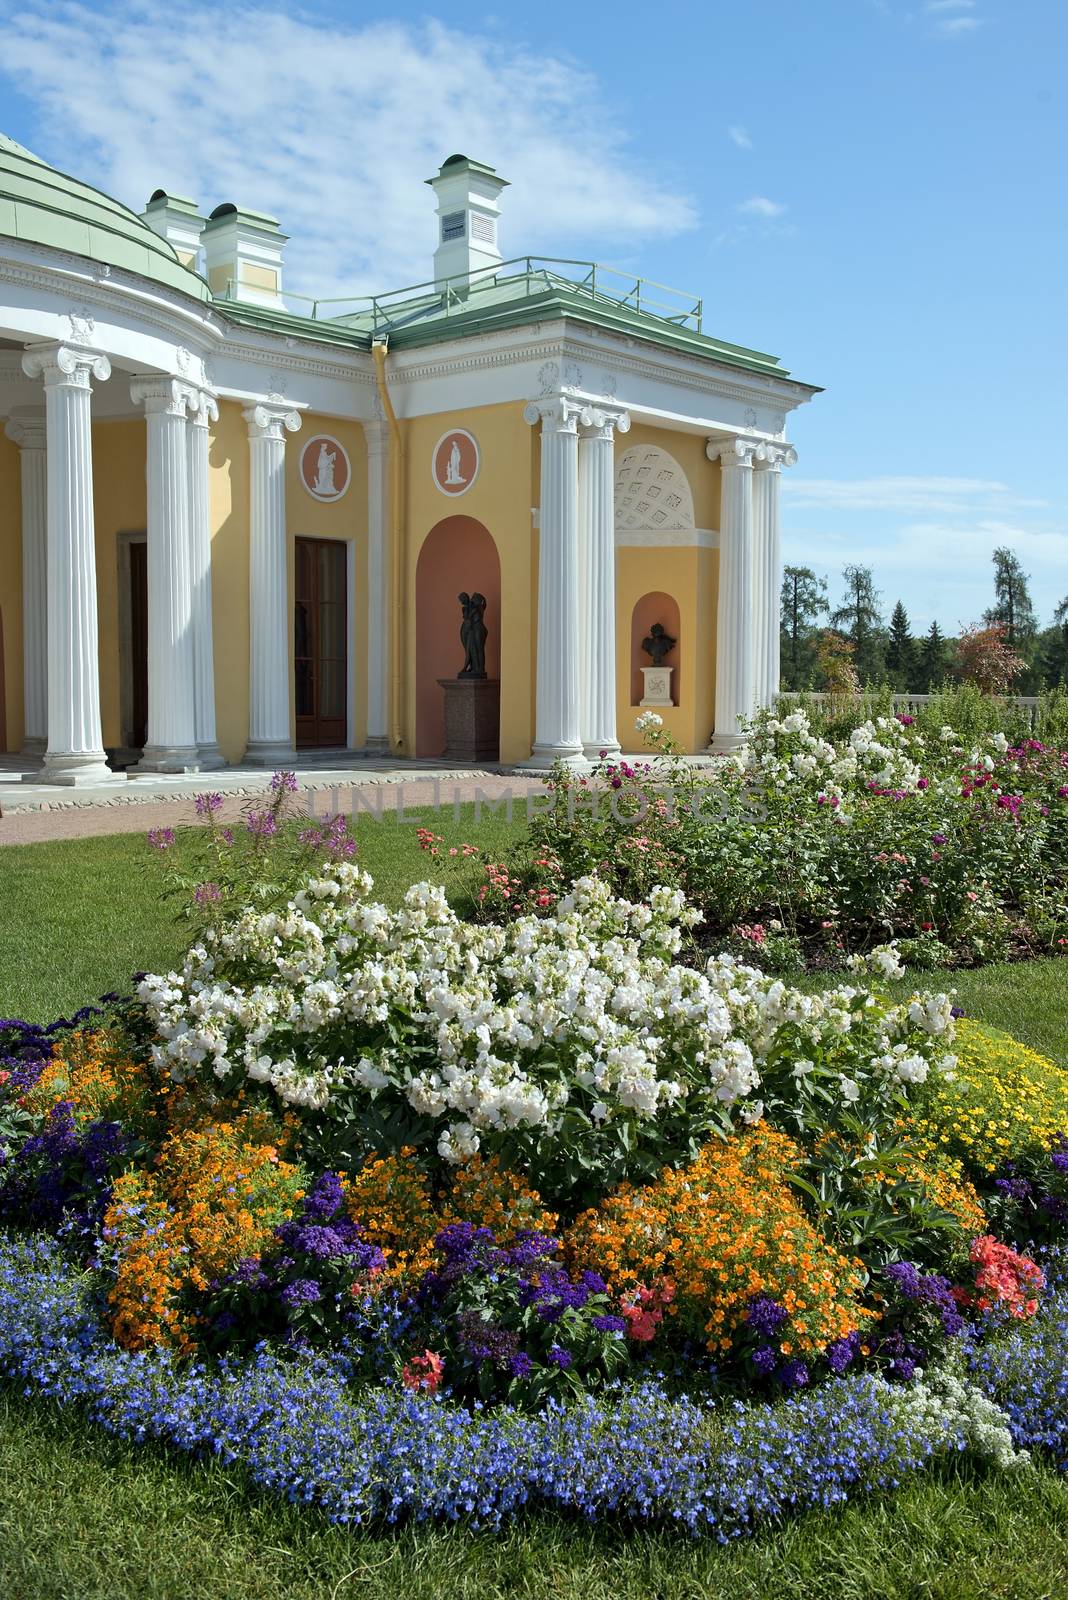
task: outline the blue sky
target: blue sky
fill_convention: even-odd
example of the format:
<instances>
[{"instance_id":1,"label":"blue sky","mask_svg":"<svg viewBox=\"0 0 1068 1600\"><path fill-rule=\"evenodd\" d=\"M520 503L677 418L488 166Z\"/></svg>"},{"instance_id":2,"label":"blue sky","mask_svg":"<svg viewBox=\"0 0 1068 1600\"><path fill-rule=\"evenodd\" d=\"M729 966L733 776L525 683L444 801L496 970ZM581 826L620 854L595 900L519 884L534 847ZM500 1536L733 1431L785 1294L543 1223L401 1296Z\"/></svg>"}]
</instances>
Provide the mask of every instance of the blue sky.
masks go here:
<instances>
[{"instance_id":1,"label":"blue sky","mask_svg":"<svg viewBox=\"0 0 1068 1600\"><path fill-rule=\"evenodd\" d=\"M0 129L139 209L156 185L194 195L207 210L225 198L274 212L290 233L288 285L314 294L387 288L427 276L433 247L432 198L420 181L456 148L494 163L514 184L505 194L501 241L507 255L530 251L598 258L704 296L709 331L777 353L795 374L828 390L793 419L800 464L785 476L785 556L829 575L835 598L844 561L872 564L887 607L901 596L919 629L936 617L948 631L977 618L990 598L990 550L1002 542L1020 553L1043 621L1068 590L1064 264L1068 257L1063 66L1068 54L1068 9L1058 0L809 0L809 4L676 3L513 7L480 13L468 5L227 5L0 3Z\"/></svg>"}]
</instances>

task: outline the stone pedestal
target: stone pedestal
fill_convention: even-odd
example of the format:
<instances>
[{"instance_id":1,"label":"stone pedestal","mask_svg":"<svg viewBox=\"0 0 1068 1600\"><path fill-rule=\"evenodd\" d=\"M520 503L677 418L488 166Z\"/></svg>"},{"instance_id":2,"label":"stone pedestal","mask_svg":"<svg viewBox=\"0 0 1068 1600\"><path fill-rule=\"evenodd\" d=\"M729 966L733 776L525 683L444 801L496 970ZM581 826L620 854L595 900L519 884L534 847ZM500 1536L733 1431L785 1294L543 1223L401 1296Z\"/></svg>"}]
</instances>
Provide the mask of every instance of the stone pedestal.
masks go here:
<instances>
[{"instance_id":1,"label":"stone pedestal","mask_svg":"<svg viewBox=\"0 0 1068 1600\"><path fill-rule=\"evenodd\" d=\"M499 760L500 736L500 680L485 678L442 678L437 680L444 692L445 734L444 758L452 760L474 762Z\"/></svg>"},{"instance_id":2,"label":"stone pedestal","mask_svg":"<svg viewBox=\"0 0 1068 1600\"><path fill-rule=\"evenodd\" d=\"M674 668L667 666L641 667L644 683L644 693L639 705L643 707L669 707L673 705L671 689L671 680Z\"/></svg>"}]
</instances>

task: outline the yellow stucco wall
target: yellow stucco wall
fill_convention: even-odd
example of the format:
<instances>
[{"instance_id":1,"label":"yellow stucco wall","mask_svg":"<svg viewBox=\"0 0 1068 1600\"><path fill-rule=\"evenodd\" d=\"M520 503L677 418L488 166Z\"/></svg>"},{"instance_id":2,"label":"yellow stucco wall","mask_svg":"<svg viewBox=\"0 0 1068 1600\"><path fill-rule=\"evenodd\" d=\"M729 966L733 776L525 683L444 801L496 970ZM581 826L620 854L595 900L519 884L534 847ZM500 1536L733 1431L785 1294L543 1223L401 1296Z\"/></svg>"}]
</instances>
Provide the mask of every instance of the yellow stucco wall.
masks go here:
<instances>
[{"instance_id":1,"label":"yellow stucco wall","mask_svg":"<svg viewBox=\"0 0 1068 1600\"><path fill-rule=\"evenodd\" d=\"M670 733L688 753L707 747L714 701L714 625L716 601L716 552L691 547L621 548L617 549L617 734L624 751L640 751L644 745L634 726L641 708L632 703L631 619L635 605L641 597L657 590L671 595L680 607L679 638L681 662L672 682L677 705L657 709Z\"/></svg>"},{"instance_id":2,"label":"yellow stucco wall","mask_svg":"<svg viewBox=\"0 0 1068 1600\"><path fill-rule=\"evenodd\" d=\"M119 599L119 533L145 533L147 518L147 489L145 472L146 428L142 418L95 422L92 427L93 483L97 581L101 721L104 747L116 747L123 743L120 694Z\"/></svg>"},{"instance_id":3,"label":"yellow stucco wall","mask_svg":"<svg viewBox=\"0 0 1068 1600\"><path fill-rule=\"evenodd\" d=\"M0 679L3 685L6 738L0 744L9 751L18 751L23 741L23 700L21 566L21 504L19 452L17 446L6 438L0 426L0 619L2 623L3 653L0 662Z\"/></svg>"},{"instance_id":4,"label":"yellow stucco wall","mask_svg":"<svg viewBox=\"0 0 1068 1600\"><path fill-rule=\"evenodd\" d=\"M718 589L718 551L692 545L644 547L617 546L617 734L625 752L642 750L642 741L634 726L641 709L631 703L631 617L636 602L644 595L658 590L671 595L679 603L681 666L672 685L678 705L658 710L671 734L688 753L700 752L707 746L714 719L715 691L715 642ZM693 499L696 528L718 530L720 517L720 466L708 460L703 437L635 423L628 434L616 438L616 460L636 444L658 446L674 458L686 474Z\"/></svg>"},{"instance_id":5,"label":"yellow stucco wall","mask_svg":"<svg viewBox=\"0 0 1068 1600\"><path fill-rule=\"evenodd\" d=\"M362 749L366 739L367 539L367 452L361 424L313 413L303 413L301 431L288 437L286 456L286 502L290 614L294 615L295 541L297 537L338 539L349 543L353 575L348 619L349 661L349 702L352 709L352 747ZM337 502L320 502L307 492L300 478L301 451L310 439L324 434L339 440L349 458L351 477L347 491ZM291 683L291 707L296 705Z\"/></svg>"},{"instance_id":6,"label":"yellow stucco wall","mask_svg":"<svg viewBox=\"0 0 1068 1600\"><path fill-rule=\"evenodd\" d=\"M489 626L500 628L501 664L501 758L505 763L529 758L533 725L532 670L536 622L532 600L531 507L538 502L529 497L533 431L523 418L523 406L517 403L417 418L405 422L407 531L406 592L409 601L406 633L404 714L405 754L413 752L416 697L414 631L418 624L414 609L418 552L435 524L455 514L473 518L485 525L496 543L501 569L501 618L486 620ZM453 428L464 428L477 439L481 457L478 478L462 496L447 496L436 487L432 475L432 454L442 435ZM454 607L459 628L459 609L452 594L440 597L442 605Z\"/></svg>"}]
</instances>

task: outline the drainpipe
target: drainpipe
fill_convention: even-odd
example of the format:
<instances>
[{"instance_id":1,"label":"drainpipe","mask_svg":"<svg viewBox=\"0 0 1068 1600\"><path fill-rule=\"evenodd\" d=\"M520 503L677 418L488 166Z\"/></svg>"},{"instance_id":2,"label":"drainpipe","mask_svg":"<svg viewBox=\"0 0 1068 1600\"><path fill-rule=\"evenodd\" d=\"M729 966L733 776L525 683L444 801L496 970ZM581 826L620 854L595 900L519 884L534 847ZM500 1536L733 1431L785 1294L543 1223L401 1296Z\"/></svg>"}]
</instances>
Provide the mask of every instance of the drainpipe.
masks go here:
<instances>
[{"instance_id":1,"label":"drainpipe","mask_svg":"<svg viewBox=\"0 0 1068 1600\"><path fill-rule=\"evenodd\" d=\"M390 465L391 484L390 503L391 599L391 676L389 702L389 737L391 749L397 754L405 754L404 723L404 674L406 575L405 507L403 501L405 483L403 437L386 383L385 366L388 349L388 337L382 336L371 340L378 392L389 428L391 440Z\"/></svg>"}]
</instances>

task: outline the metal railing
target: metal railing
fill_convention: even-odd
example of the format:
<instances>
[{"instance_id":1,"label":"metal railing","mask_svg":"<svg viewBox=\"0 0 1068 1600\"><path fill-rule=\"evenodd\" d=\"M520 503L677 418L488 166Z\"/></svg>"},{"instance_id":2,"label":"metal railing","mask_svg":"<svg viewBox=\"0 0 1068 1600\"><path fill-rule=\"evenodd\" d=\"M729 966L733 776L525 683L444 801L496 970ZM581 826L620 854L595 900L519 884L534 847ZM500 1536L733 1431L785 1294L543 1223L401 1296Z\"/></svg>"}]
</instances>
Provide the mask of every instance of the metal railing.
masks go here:
<instances>
[{"instance_id":1,"label":"metal railing","mask_svg":"<svg viewBox=\"0 0 1068 1600\"><path fill-rule=\"evenodd\" d=\"M915 715L934 700L939 699L939 695L900 692L892 694L891 701L894 712ZM818 691L782 691L777 698L781 701L798 701L821 710L836 700L840 702L845 697ZM1006 705L1012 706L1026 714L1030 726L1033 732L1037 719L1041 699L1036 696L1001 696L1000 700ZM868 697L861 693L852 698L862 701Z\"/></svg>"},{"instance_id":2,"label":"metal railing","mask_svg":"<svg viewBox=\"0 0 1068 1600\"><path fill-rule=\"evenodd\" d=\"M630 311L700 333L703 321L703 301L652 280L593 262L525 255L502 263L493 268L412 285L382 295L317 297L286 293L282 297L286 308L311 320L339 321L377 335L432 317L458 316L489 309L495 297L503 300L502 291L511 291L506 298L509 308L517 297L532 298L559 288L583 296L596 303ZM230 279L219 299L236 299L235 282Z\"/></svg>"}]
</instances>

